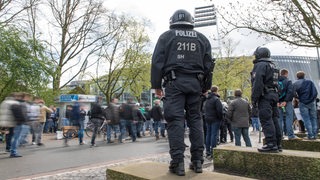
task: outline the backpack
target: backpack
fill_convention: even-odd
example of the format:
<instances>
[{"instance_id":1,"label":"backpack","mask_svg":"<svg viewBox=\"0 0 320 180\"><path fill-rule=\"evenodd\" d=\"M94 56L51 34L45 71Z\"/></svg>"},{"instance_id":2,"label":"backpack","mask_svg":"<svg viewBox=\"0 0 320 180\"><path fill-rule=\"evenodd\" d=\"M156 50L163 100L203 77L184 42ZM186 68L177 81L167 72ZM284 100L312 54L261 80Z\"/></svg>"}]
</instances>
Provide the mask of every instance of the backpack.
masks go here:
<instances>
[{"instance_id":1,"label":"backpack","mask_svg":"<svg viewBox=\"0 0 320 180\"><path fill-rule=\"evenodd\" d=\"M283 80L279 80L278 83L278 89L279 99L281 99L285 97L286 95L285 87L284 78Z\"/></svg>"},{"instance_id":2,"label":"backpack","mask_svg":"<svg viewBox=\"0 0 320 180\"><path fill-rule=\"evenodd\" d=\"M51 113L47 112L46 113L46 117L47 121L49 119L51 119Z\"/></svg>"}]
</instances>

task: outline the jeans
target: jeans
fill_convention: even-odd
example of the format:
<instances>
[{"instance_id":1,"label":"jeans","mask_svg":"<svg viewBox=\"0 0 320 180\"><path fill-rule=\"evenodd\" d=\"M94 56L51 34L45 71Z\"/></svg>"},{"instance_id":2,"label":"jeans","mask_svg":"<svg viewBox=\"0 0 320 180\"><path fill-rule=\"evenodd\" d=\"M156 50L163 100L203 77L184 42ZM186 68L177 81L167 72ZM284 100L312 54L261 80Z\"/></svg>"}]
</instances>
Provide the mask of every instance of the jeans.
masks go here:
<instances>
[{"instance_id":1,"label":"jeans","mask_svg":"<svg viewBox=\"0 0 320 180\"><path fill-rule=\"evenodd\" d=\"M112 138L111 135L112 137L112 132L117 133L115 134L119 133L119 125L115 125L109 124L107 126L107 142L110 143Z\"/></svg>"},{"instance_id":2,"label":"jeans","mask_svg":"<svg viewBox=\"0 0 320 180\"><path fill-rule=\"evenodd\" d=\"M165 137L166 123L162 123L161 121L160 126L160 132L162 137Z\"/></svg>"},{"instance_id":3,"label":"jeans","mask_svg":"<svg viewBox=\"0 0 320 180\"><path fill-rule=\"evenodd\" d=\"M22 130L19 144L22 145L27 144L28 142L28 135L30 132L30 126L28 125L24 125Z\"/></svg>"},{"instance_id":4,"label":"jeans","mask_svg":"<svg viewBox=\"0 0 320 180\"><path fill-rule=\"evenodd\" d=\"M152 137L153 133L153 120L147 120L144 124L143 130L143 134L145 134L145 131L148 130L149 130L149 133Z\"/></svg>"},{"instance_id":5,"label":"jeans","mask_svg":"<svg viewBox=\"0 0 320 180\"><path fill-rule=\"evenodd\" d=\"M234 130L235 140L235 145L237 146L241 146L241 135L242 135L244 140L247 147L252 147L251 142L249 136L249 129L248 127L242 128L238 127L236 128L235 126Z\"/></svg>"},{"instance_id":6,"label":"jeans","mask_svg":"<svg viewBox=\"0 0 320 180\"><path fill-rule=\"evenodd\" d=\"M98 130L102 124L102 120L97 118L92 118L91 120L94 125L94 129L93 134L91 140L91 145L95 145L95 142L96 136L98 132Z\"/></svg>"},{"instance_id":7,"label":"jeans","mask_svg":"<svg viewBox=\"0 0 320 180\"><path fill-rule=\"evenodd\" d=\"M279 114L279 124L281 132L281 135L283 135L284 123L285 125L286 131L289 139L295 137L292 125L293 125L293 115L294 111L293 107L292 102L287 102L285 108L285 112L282 108L278 108ZM283 118L285 115L285 123L283 122Z\"/></svg>"},{"instance_id":8,"label":"jeans","mask_svg":"<svg viewBox=\"0 0 320 180\"><path fill-rule=\"evenodd\" d=\"M259 131L260 129L260 122L258 117L251 117L252 123L253 131Z\"/></svg>"},{"instance_id":9,"label":"jeans","mask_svg":"<svg viewBox=\"0 0 320 180\"><path fill-rule=\"evenodd\" d=\"M26 127L23 127L27 125L17 125L14 129L14 134L12 139L10 151L11 155L15 155L19 154L17 152L17 147L19 146L21 135L23 132L25 128Z\"/></svg>"},{"instance_id":10,"label":"jeans","mask_svg":"<svg viewBox=\"0 0 320 180\"><path fill-rule=\"evenodd\" d=\"M13 139L14 133L14 127L10 127L9 129L8 127L9 132L10 133L6 134L5 139L6 137L6 151L10 151L11 147L12 137Z\"/></svg>"},{"instance_id":11,"label":"jeans","mask_svg":"<svg viewBox=\"0 0 320 180\"><path fill-rule=\"evenodd\" d=\"M48 133L50 130L52 133L52 129L54 125L54 123L52 119L47 119L44 126L44 131L43 129L44 133Z\"/></svg>"},{"instance_id":12,"label":"jeans","mask_svg":"<svg viewBox=\"0 0 320 180\"><path fill-rule=\"evenodd\" d=\"M137 133L137 137L141 137L141 132L143 129L143 123L145 122L141 121L138 121L136 124L137 131L136 129Z\"/></svg>"},{"instance_id":13,"label":"jeans","mask_svg":"<svg viewBox=\"0 0 320 180\"><path fill-rule=\"evenodd\" d=\"M221 121L219 121L217 122L207 123L207 129L206 146L206 154L208 155L212 155L213 152L212 149L217 146L217 137L219 133L219 129L220 127Z\"/></svg>"},{"instance_id":14,"label":"jeans","mask_svg":"<svg viewBox=\"0 0 320 180\"><path fill-rule=\"evenodd\" d=\"M136 141L136 137L137 133L136 123L134 122L132 121L134 120L126 120L126 126L129 132L129 133L131 136L133 142Z\"/></svg>"},{"instance_id":15,"label":"jeans","mask_svg":"<svg viewBox=\"0 0 320 180\"><path fill-rule=\"evenodd\" d=\"M304 104L301 102L300 101L299 106L300 112L302 117L306 128L308 133L308 138L316 138L318 134L317 123L317 117L316 104L314 100L313 102L312 102L308 104Z\"/></svg>"},{"instance_id":16,"label":"jeans","mask_svg":"<svg viewBox=\"0 0 320 180\"><path fill-rule=\"evenodd\" d=\"M84 131L84 120L80 120L79 123L78 127L79 125L78 135L79 143L83 143Z\"/></svg>"},{"instance_id":17,"label":"jeans","mask_svg":"<svg viewBox=\"0 0 320 180\"><path fill-rule=\"evenodd\" d=\"M124 139L126 138L126 120L122 119L120 119L120 134L119 139L118 139L121 144L123 140Z\"/></svg>"},{"instance_id":18,"label":"jeans","mask_svg":"<svg viewBox=\"0 0 320 180\"><path fill-rule=\"evenodd\" d=\"M33 131L32 129L32 142L36 142L37 144L41 143L42 133L43 133L44 123L42 122L33 122L32 127Z\"/></svg>"},{"instance_id":19,"label":"jeans","mask_svg":"<svg viewBox=\"0 0 320 180\"><path fill-rule=\"evenodd\" d=\"M157 136L158 138L159 134L159 128L161 124L161 121L154 121L154 126L155 136Z\"/></svg>"}]
</instances>

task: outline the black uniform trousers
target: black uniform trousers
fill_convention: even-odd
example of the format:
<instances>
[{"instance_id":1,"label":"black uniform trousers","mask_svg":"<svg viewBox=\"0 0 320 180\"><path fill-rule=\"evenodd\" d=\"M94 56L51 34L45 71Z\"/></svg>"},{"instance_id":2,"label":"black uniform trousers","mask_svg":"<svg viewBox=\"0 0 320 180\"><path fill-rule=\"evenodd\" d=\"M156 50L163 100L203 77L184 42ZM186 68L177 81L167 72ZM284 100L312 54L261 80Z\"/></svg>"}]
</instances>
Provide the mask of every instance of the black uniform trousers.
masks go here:
<instances>
[{"instance_id":1,"label":"black uniform trousers","mask_svg":"<svg viewBox=\"0 0 320 180\"><path fill-rule=\"evenodd\" d=\"M189 137L191 144L190 150L191 154L191 161L197 160L201 160L203 163L204 140L203 129L203 122L201 118L200 111L200 100L201 88L200 81L194 76L187 75L185 76L181 75L174 80L167 83L165 87L164 112L164 116L168 126L167 130L170 149L169 153L170 153L172 161L171 163L176 163L183 162L184 156L185 147L184 138L185 128L184 124L186 119L189 129Z\"/></svg>"},{"instance_id":2,"label":"black uniform trousers","mask_svg":"<svg viewBox=\"0 0 320 180\"><path fill-rule=\"evenodd\" d=\"M280 145L281 141L281 133L279 124L278 119L279 117L277 105L278 99L278 93L271 91L272 92L265 93L259 100L258 106L259 112L259 116L262 128L263 134L264 132L265 140L266 144L279 145Z\"/></svg>"}]
</instances>

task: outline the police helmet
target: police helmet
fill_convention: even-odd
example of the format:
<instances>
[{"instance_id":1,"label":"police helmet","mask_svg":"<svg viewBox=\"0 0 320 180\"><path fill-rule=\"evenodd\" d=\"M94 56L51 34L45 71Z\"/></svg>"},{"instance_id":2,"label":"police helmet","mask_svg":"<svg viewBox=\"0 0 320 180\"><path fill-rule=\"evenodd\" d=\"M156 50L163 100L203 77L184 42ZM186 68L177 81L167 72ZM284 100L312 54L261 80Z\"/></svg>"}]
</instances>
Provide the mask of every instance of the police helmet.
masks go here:
<instances>
[{"instance_id":1,"label":"police helmet","mask_svg":"<svg viewBox=\"0 0 320 180\"><path fill-rule=\"evenodd\" d=\"M194 19L191 14L187 11L182 9L175 11L173 15L171 17L169 22L170 24L170 29L176 27L186 27L193 28L194 26Z\"/></svg>"},{"instance_id":2,"label":"police helmet","mask_svg":"<svg viewBox=\"0 0 320 180\"><path fill-rule=\"evenodd\" d=\"M257 47L257 48L254 53L256 59L266 58L270 58L271 54L270 50L268 48L264 47Z\"/></svg>"}]
</instances>

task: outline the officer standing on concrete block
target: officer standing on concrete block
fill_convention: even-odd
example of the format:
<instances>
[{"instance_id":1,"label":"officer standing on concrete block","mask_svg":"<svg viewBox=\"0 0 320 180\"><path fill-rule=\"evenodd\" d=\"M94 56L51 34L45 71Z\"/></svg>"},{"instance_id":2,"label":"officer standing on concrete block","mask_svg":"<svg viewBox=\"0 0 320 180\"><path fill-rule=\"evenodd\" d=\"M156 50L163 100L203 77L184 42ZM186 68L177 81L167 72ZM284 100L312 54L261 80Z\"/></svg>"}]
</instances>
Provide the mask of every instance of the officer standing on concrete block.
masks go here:
<instances>
[{"instance_id":1,"label":"officer standing on concrete block","mask_svg":"<svg viewBox=\"0 0 320 180\"><path fill-rule=\"evenodd\" d=\"M281 134L279 125L278 120L278 112L277 105L279 97L278 94L278 85L279 71L274 64L270 58L270 49L263 47L258 47L254 53L255 57L253 69L251 73L252 91L251 98L253 107L258 107L259 111L259 116L265 138L265 144L262 148L258 148L258 152L272 152L276 153L282 151L281 146Z\"/></svg>"},{"instance_id":2,"label":"officer standing on concrete block","mask_svg":"<svg viewBox=\"0 0 320 180\"><path fill-rule=\"evenodd\" d=\"M214 66L214 61L211 55L211 46L209 40L202 34L194 30L194 20L190 13L185 10L177 10L170 19L170 29L162 34L159 38L154 51L152 59L151 76L151 81L152 87L158 97L162 98L164 105L164 117L168 124L168 137L170 149L171 160L169 168L170 172L174 173L180 176L185 176L184 161L184 152L186 147L184 141L184 135L185 129L184 124L186 119L190 132L189 138L191 143L191 161L190 168L197 173L202 173L203 154L204 148L203 123L200 116L200 96L211 88L212 80L212 73ZM165 94L162 90L162 87L165 88Z\"/></svg>"}]
</instances>

